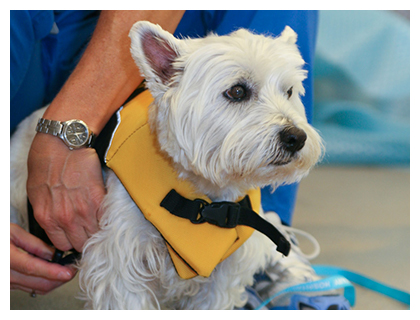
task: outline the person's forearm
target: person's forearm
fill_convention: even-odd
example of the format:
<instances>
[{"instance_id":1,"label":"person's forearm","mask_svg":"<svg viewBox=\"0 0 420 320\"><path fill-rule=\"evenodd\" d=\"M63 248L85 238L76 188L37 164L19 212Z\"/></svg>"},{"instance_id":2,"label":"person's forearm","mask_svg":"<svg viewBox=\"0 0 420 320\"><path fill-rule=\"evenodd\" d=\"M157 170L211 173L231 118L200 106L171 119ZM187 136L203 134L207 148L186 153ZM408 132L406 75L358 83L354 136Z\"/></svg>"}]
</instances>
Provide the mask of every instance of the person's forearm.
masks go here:
<instances>
[{"instance_id":1,"label":"person's forearm","mask_svg":"<svg viewBox=\"0 0 420 320\"><path fill-rule=\"evenodd\" d=\"M173 33L182 17L184 11L102 11L96 29L86 50L78 65L70 77L44 114L44 118L62 121L73 119L80 119L86 122L92 131L96 134L100 132L110 117L124 102L140 83L142 79L139 71L130 54L130 41L128 34L131 27L136 21L145 20L159 24L164 29Z\"/></svg>"}]
</instances>

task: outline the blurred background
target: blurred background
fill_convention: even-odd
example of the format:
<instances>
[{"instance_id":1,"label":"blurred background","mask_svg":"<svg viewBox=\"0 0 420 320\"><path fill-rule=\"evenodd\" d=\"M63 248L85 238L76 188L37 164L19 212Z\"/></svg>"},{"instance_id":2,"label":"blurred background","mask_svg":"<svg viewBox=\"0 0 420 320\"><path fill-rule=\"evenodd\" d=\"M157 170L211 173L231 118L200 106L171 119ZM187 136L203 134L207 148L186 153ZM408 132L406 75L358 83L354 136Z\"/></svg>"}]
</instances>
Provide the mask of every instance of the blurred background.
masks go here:
<instances>
[{"instance_id":1,"label":"blurred background","mask_svg":"<svg viewBox=\"0 0 420 320\"><path fill-rule=\"evenodd\" d=\"M309 232L317 238L321 246L321 253L312 263L317 264L327 264L346 268L363 274L400 289L410 291L410 68L410 11L321 11L315 65L315 94L314 125L321 133L326 145L326 154L322 163L301 183L293 222L293 226ZM74 298L78 290L77 278L48 295L31 299L27 293L11 291L11 309L81 309L84 303ZM407 309L407 306L374 292L356 286L356 309ZM300 239L304 251L311 251L310 243Z\"/></svg>"},{"instance_id":2,"label":"blurred background","mask_svg":"<svg viewBox=\"0 0 420 320\"><path fill-rule=\"evenodd\" d=\"M323 164L344 165L392 165L409 166L410 156L410 129L409 125L410 109L410 46L409 11L402 12L388 11L321 11L315 63L315 95L314 124L321 132L326 142L327 152Z\"/></svg>"},{"instance_id":3,"label":"blurred background","mask_svg":"<svg viewBox=\"0 0 420 320\"><path fill-rule=\"evenodd\" d=\"M320 132L326 144L326 155L321 165L314 169L301 183L293 225L314 235L321 244L321 254L311 263L333 265L353 270L397 288L410 292L410 11L321 11L315 63L315 92L314 125ZM356 300L355 309L407 309L407 306L356 285ZM301 239L301 244L305 249L305 243ZM312 250L307 243L307 251Z\"/></svg>"}]
</instances>

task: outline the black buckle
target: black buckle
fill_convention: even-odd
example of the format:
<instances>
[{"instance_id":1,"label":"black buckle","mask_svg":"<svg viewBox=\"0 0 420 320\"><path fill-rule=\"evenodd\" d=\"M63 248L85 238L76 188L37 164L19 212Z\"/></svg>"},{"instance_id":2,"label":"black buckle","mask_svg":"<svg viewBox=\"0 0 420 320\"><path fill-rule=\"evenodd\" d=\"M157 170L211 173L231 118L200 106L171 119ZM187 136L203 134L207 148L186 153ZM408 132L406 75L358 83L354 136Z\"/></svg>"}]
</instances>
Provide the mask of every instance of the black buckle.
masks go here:
<instances>
[{"instance_id":1,"label":"black buckle","mask_svg":"<svg viewBox=\"0 0 420 320\"><path fill-rule=\"evenodd\" d=\"M203 204L199 213L199 218L192 223L200 223L207 222L214 225L225 228L233 228L238 225L240 206L239 204L230 202L214 202L209 204L206 202L202 202ZM200 199L196 199L196 201L204 201Z\"/></svg>"},{"instance_id":2,"label":"black buckle","mask_svg":"<svg viewBox=\"0 0 420 320\"><path fill-rule=\"evenodd\" d=\"M210 204L208 202L202 199L196 198L198 199L193 200L194 203L198 203L199 205L197 215L194 220L191 218L190 217L190 221L195 224L200 224L206 222L202 214L201 214L204 208L205 207Z\"/></svg>"}]
</instances>

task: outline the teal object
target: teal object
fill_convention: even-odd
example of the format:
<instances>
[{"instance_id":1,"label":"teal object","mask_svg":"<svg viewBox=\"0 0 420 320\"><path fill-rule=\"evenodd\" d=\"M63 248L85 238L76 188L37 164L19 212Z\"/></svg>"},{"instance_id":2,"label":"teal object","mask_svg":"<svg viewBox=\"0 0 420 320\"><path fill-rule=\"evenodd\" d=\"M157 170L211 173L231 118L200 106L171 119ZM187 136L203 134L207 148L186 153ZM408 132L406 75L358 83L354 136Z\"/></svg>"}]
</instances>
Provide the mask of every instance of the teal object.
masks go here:
<instances>
[{"instance_id":1,"label":"teal object","mask_svg":"<svg viewBox=\"0 0 420 320\"><path fill-rule=\"evenodd\" d=\"M374 279L353 271L336 266L328 265L312 265L316 273L321 276L326 276L326 278L315 281L304 283L289 287L275 294L264 301L255 310L260 310L270 303L274 299L279 296L290 292L297 293L308 293L321 292L331 290L344 289L344 296L349 302L351 306L355 306L356 296L355 289L351 282L386 296L407 305L409 308L410 304L410 293L390 286Z\"/></svg>"},{"instance_id":2,"label":"teal object","mask_svg":"<svg viewBox=\"0 0 420 320\"><path fill-rule=\"evenodd\" d=\"M329 276L343 276L348 280L373 291L377 292L410 306L410 293L390 286L386 284L380 282L376 280L355 272L342 268L336 266L322 265L314 265L314 270L318 275ZM352 302L354 304L354 296Z\"/></svg>"},{"instance_id":3,"label":"teal object","mask_svg":"<svg viewBox=\"0 0 420 320\"><path fill-rule=\"evenodd\" d=\"M410 165L410 31L409 22L395 13L384 11L320 11L319 32L315 60L315 92L314 125L320 132L326 144L326 154L322 164L354 165Z\"/></svg>"},{"instance_id":4,"label":"teal object","mask_svg":"<svg viewBox=\"0 0 420 320\"><path fill-rule=\"evenodd\" d=\"M270 297L261 303L262 304L255 309L259 310L267 305L274 299L279 296L288 293L306 293L323 292L331 290L344 289L344 296L349 302L352 307L355 302L355 290L353 285L344 277L340 275L333 275L333 276L322 279L316 281L308 282L289 287L281 291Z\"/></svg>"}]
</instances>

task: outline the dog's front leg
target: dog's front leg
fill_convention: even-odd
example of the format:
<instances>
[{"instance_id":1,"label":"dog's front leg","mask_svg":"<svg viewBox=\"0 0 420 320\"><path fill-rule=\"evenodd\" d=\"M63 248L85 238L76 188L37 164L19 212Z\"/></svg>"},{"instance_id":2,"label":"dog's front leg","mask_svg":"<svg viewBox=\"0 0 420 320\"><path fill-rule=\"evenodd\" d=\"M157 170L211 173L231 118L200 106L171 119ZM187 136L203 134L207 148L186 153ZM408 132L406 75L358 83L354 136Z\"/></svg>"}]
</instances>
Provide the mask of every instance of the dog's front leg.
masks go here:
<instances>
[{"instance_id":1,"label":"dog's front leg","mask_svg":"<svg viewBox=\"0 0 420 320\"><path fill-rule=\"evenodd\" d=\"M100 222L100 231L91 237L86 244L80 266L80 284L84 297L88 302L88 306L95 309L158 309L162 307L158 303L161 287L159 283L160 276L168 262L167 251L163 240L156 230L144 217L130 197L114 173L108 170L106 180L107 192L103 204L103 216Z\"/></svg>"},{"instance_id":2,"label":"dog's front leg","mask_svg":"<svg viewBox=\"0 0 420 320\"><path fill-rule=\"evenodd\" d=\"M116 255L107 249L105 243L92 243L91 241L80 263L80 270L79 279L82 292L82 299L87 301L85 308L90 309L115 310L142 310L159 309L159 304L149 283L143 279L136 279L136 275L129 275L133 270L126 266L122 266L123 260L121 256ZM98 236L103 237L99 233ZM131 263L127 260L127 264Z\"/></svg>"}]
</instances>

